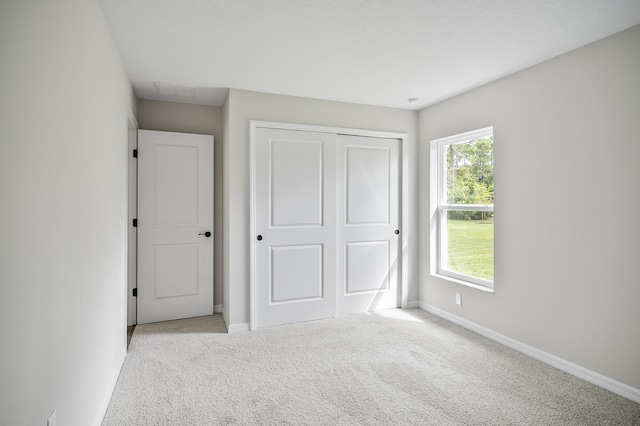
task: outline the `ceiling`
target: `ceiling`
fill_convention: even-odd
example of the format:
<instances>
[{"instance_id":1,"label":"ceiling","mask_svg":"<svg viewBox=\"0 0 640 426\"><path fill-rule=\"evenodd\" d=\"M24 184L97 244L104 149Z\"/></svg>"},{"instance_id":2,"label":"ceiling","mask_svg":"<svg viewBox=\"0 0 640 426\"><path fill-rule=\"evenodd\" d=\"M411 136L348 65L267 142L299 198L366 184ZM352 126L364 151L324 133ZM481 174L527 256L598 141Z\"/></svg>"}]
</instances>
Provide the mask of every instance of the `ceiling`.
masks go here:
<instances>
[{"instance_id":1,"label":"ceiling","mask_svg":"<svg viewBox=\"0 0 640 426\"><path fill-rule=\"evenodd\" d=\"M640 0L188 0L99 0L138 98L221 106L229 88L409 109L419 109L559 55L640 23ZM409 103L408 98L420 99Z\"/></svg>"}]
</instances>

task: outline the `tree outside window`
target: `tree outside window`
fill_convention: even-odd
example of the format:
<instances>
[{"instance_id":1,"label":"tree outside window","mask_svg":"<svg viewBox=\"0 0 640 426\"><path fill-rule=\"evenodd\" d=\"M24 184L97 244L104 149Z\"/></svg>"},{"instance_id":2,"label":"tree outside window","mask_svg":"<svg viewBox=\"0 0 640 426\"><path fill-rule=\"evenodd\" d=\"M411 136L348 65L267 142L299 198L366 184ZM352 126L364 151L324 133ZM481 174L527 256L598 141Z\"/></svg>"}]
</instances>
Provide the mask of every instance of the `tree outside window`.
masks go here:
<instances>
[{"instance_id":1,"label":"tree outside window","mask_svg":"<svg viewBox=\"0 0 640 426\"><path fill-rule=\"evenodd\" d=\"M493 288L494 270L494 215L493 208L494 186L493 135L492 127L473 132L433 141L437 146L438 163L438 209L437 244L438 248L437 273L449 277L483 287Z\"/></svg>"}]
</instances>

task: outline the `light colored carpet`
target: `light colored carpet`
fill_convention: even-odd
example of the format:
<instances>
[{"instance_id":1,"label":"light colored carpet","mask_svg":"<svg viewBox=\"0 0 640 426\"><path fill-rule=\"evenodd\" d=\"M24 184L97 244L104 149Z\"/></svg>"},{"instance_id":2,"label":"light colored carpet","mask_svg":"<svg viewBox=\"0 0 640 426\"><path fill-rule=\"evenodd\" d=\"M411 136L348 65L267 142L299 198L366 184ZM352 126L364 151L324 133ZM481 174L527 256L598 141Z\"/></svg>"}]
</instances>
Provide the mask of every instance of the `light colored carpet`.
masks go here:
<instances>
[{"instance_id":1,"label":"light colored carpet","mask_svg":"<svg viewBox=\"0 0 640 426\"><path fill-rule=\"evenodd\" d=\"M368 314L359 314L333 319L270 328L247 333L227 335L220 315L208 317L137 326L115 391L103 425L477 425L640 425L640 405L542 363L420 310L391 310Z\"/></svg>"}]
</instances>

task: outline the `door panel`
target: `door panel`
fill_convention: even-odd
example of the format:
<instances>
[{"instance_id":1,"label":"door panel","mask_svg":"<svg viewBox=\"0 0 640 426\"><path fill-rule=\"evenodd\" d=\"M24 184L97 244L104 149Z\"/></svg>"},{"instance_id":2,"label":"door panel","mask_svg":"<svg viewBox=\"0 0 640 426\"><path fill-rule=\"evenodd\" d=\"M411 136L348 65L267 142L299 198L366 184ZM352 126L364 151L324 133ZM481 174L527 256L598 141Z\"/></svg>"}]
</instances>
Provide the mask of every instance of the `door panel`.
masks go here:
<instances>
[{"instance_id":1,"label":"door panel","mask_svg":"<svg viewBox=\"0 0 640 426\"><path fill-rule=\"evenodd\" d=\"M255 243L255 289L256 323L259 327L331 317L335 315L335 207L335 157L336 135L312 132L258 128L256 133L255 150L255 230L263 238Z\"/></svg>"},{"instance_id":2,"label":"door panel","mask_svg":"<svg viewBox=\"0 0 640 426\"><path fill-rule=\"evenodd\" d=\"M385 147L355 146L350 145L345 147L346 163L345 180L346 184L345 189L347 193L346 218L346 224L350 225L361 224L388 224L390 208L390 149Z\"/></svg>"},{"instance_id":3,"label":"door panel","mask_svg":"<svg viewBox=\"0 0 640 426\"><path fill-rule=\"evenodd\" d=\"M198 287L197 260L199 256L197 244L167 245L162 245L158 244L153 247L154 251L155 289L155 298L159 299L184 296L192 296L198 294Z\"/></svg>"},{"instance_id":4,"label":"door panel","mask_svg":"<svg viewBox=\"0 0 640 426\"><path fill-rule=\"evenodd\" d=\"M213 136L139 130L138 171L138 324L213 314L213 238L198 234L213 230Z\"/></svg>"},{"instance_id":5,"label":"door panel","mask_svg":"<svg viewBox=\"0 0 640 426\"><path fill-rule=\"evenodd\" d=\"M298 246L283 246L271 248L271 270L272 274L271 281L271 304L286 302L319 300L323 298L324 288L322 269L323 265L322 245L300 245Z\"/></svg>"},{"instance_id":6,"label":"door panel","mask_svg":"<svg viewBox=\"0 0 640 426\"><path fill-rule=\"evenodd\" d=\"M312 226L322 226L324 185L323 178L323 143L305 143L289 141L275 140L271 144L271 198L270 202L272 207L271 222L271 227Z\"/></svg>"},{"instance_id":7,"label":"door panel","mask_svg":"<svg viewBox=\"0 0 640 426\"><path fill-rule=\"evenodd\" d=\"M176 226L197 225L199 220L198 179L198 162L199 148L192 146L177 146L158 144L154 145L155 153L155 177L156 181L155 192L155 225L171 225Z\"/></svg>"},{"instance_id":8,"label":"door panel","mask_svg":"<svg viewBox=\"0 0 640 426\"><path fill-rule=\"evenodd\" d=\"M396 307L402 305L398 283L400 235L394 232L400 229L399 217L400 169L400 140L368 137L340 135L338 143L338 182L337 191L338 213L337 240L338 270L337 315Z\"/></svg>"},{"instance_id":9,"label":"door panel","mask_svg":"<svg viewBox=\"0 0 640 426\"><path fill-rule=\"evenodd\" d=\"M345 243L346 248L345 259L346 276L345 283L345 295L351 295L363 292L380 291L388 291L389 289L389 241L369 241L365 242L350 242Z\"/></svg>"}]
</instances>

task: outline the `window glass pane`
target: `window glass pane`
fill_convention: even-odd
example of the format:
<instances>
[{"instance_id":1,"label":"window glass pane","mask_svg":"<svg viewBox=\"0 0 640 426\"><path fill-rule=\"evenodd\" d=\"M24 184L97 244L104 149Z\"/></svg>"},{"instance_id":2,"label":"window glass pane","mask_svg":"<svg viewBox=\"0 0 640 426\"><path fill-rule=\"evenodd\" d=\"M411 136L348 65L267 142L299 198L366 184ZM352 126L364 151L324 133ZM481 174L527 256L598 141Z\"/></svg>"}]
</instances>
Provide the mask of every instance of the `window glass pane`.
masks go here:
<instances>
[{"instance_id":1,"label":"window glass pane","mask_svg":"<svg viewBox=\"0 0 640 426\"><path fill-rule=\"evenodd\" d=\"M493 212L465 211L448 211L443 226L447 227L443 233L446 239L446 254L443 258L444 262L443 267L451 271L492 281L494 280L494 227Z\"/></svg>"},{"instance_id":2,"label":"window glass pane","mask_svg":"<svg viewBox=\"0 0 640 426\"><path fill-rule=\"evenodd\" d=\"M494 169L493 164L493 135L477 139L466 142L449 144L445 146L446 176L446 188L447 204L493 204Z\"/></svg>"}]
</instances>

